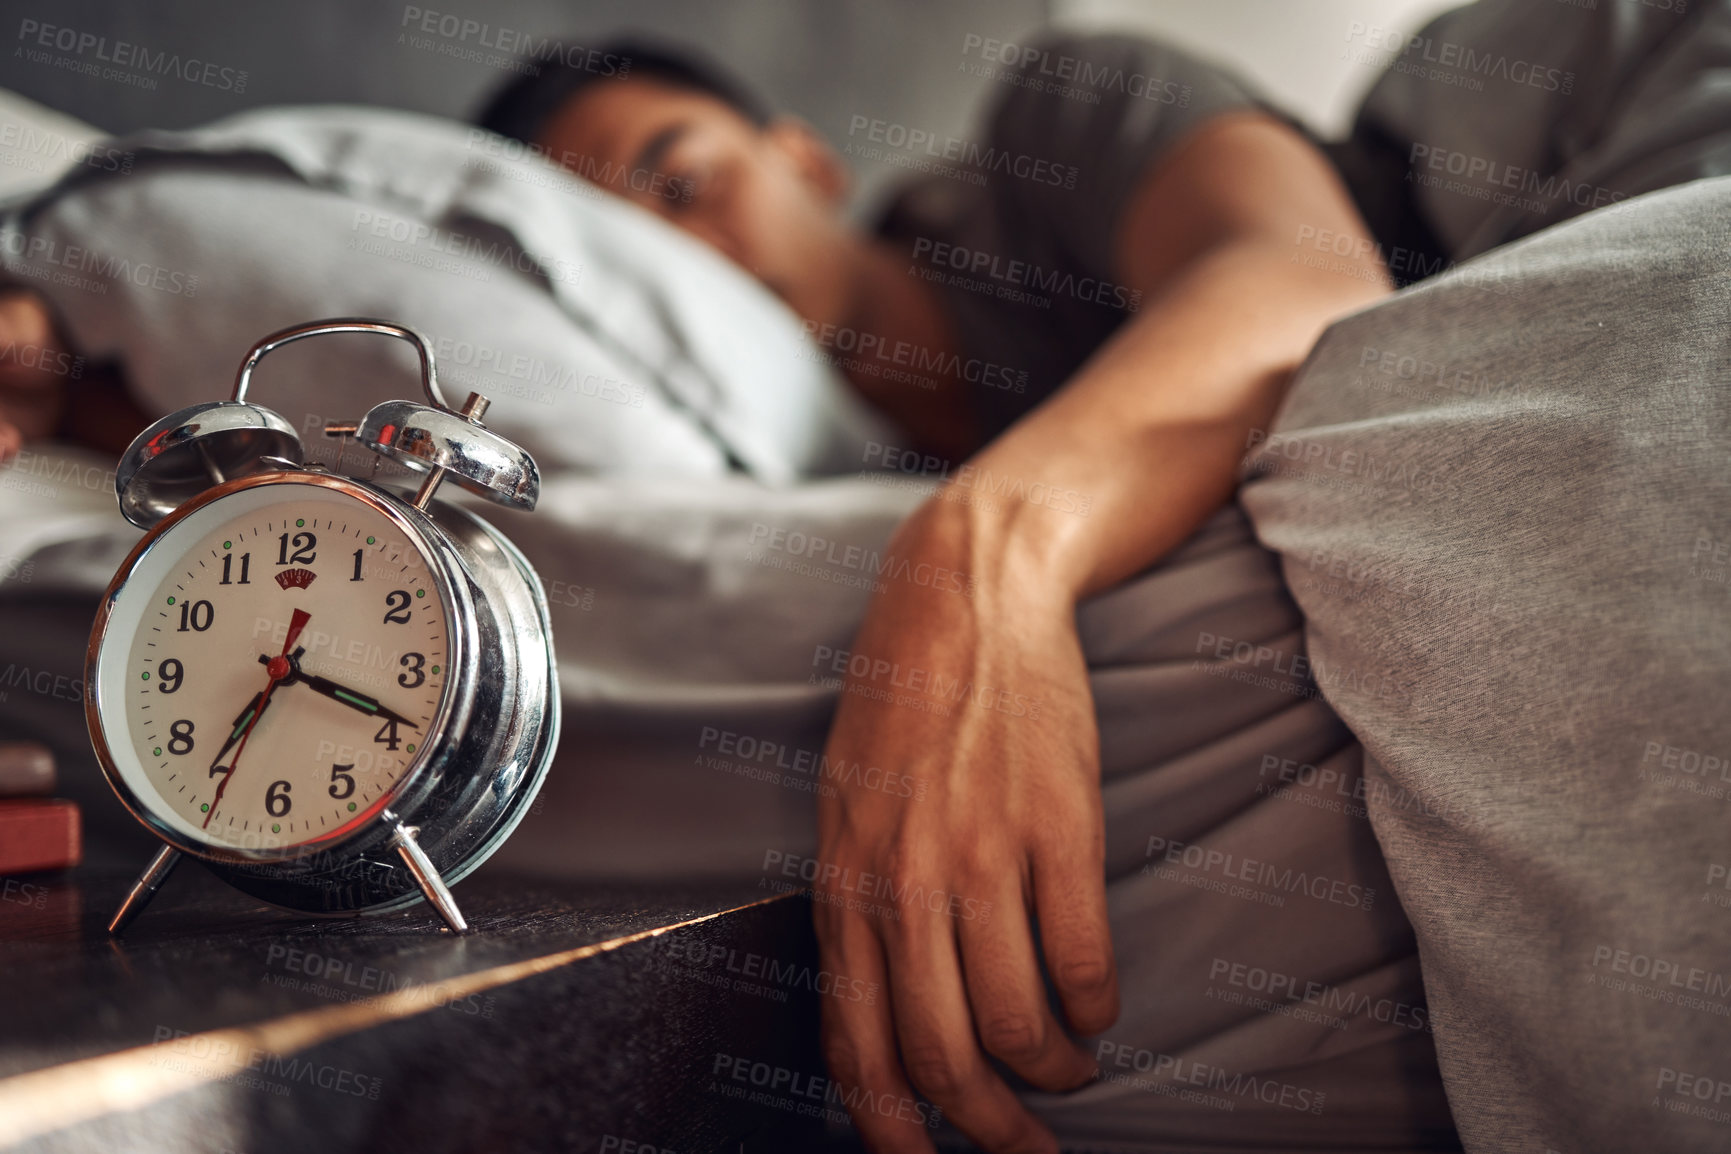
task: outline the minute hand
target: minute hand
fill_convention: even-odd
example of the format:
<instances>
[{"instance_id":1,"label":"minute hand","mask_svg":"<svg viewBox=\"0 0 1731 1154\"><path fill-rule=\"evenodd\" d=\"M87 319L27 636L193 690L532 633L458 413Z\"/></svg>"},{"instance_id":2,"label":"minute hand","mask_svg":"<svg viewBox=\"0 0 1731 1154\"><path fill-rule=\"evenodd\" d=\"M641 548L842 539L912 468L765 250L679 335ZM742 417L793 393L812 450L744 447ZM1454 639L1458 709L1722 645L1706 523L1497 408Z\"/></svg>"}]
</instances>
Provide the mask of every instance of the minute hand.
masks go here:
<instances>
[{"instance_id":1,"label":"minute hand","mask_svg":"<svg viewBox=\"0 0 1731 1154\"><path fill-rule=\"evenodd\" d=\"M417 724L384 706L373 697L340 685L324 677L305 673L297 666L288 680L304 684L314 691L359 711L375 716L391 719L415 729L420 728Z\"/></svg>"},{"instance_id":2,"label":"minute hand","mask_svg":"<svg viewBox=\"0 0 1731 1154\"><path fill-rule=\"evenodd\" d=\"M259 708L263 696L262 692L255 695L234 722L231 734L221 749L217 753L210 766L210 776L214 776L227 752L240 740L253 716L254 712ZM268 663L269 657L261 659Z\"/></svg>"}]
</instances>

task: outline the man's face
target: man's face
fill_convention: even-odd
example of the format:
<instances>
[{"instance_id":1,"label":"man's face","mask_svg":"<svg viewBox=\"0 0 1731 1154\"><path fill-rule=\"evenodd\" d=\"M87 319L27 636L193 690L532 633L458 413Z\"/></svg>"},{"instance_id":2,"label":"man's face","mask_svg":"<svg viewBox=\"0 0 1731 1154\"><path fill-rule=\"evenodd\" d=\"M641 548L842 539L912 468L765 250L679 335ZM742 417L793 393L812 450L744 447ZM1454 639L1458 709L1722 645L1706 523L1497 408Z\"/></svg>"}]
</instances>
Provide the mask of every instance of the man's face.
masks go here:
<instances>
[{"instance_id":1,"label":"man's face","mask_svg":"<svg viewBox=\"0 0 1731 1154\"><path fill-rule=\"evenodd\" d=\"M574 97L550 120L538 141L554 160L587 179L654 212L722 252L759 279L804 318L822 323L840 323L844 311L848 246L856 239L840 212L848 177L837 156L804 124L788 119L761 128L717 98L646 78L595 83Z\"/></svg>"}]
</instances>

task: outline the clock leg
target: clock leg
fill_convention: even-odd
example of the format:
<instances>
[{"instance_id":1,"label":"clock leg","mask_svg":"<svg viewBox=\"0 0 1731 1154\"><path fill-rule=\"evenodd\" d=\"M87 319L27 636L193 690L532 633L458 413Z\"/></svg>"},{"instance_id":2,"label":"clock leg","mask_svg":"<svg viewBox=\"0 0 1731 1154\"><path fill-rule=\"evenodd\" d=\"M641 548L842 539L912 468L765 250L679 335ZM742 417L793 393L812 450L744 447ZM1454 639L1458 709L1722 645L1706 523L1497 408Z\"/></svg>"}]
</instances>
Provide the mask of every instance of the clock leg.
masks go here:
<instances>
[{"instance_id":1,"label":"clock leg","mask_svg":"<svg viewBox=\"0 0 1731 1154\"><path fill-rule=\"evenodd\" d=\"M456 934L468 933L468 926L452 895L434 866L415 839L419 828L397 824L393 843L408 869L415 878L426 898Z\"/></svg>"},{"instance_id":2,"label":"clock leg","mask_svg":"<svg viewBox=\"0 0 1731 1154\"><path fill-rule=\"evenodd\" d=\"M137 879L111 921L108 930L111 935L118 935L152 898L181 858L181 853L173 848L165 845L160 849Z\"/></svg>"}]
</instances>

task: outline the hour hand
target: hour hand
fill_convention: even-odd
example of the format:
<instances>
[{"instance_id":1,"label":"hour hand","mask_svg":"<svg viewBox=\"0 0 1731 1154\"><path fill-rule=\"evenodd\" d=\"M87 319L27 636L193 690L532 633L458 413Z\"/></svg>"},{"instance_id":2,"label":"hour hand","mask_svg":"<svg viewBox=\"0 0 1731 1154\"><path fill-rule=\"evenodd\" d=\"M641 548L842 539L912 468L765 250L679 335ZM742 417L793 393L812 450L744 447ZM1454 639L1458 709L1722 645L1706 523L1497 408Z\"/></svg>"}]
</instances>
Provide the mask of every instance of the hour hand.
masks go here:
<instances>
[{"instance_id":1,"label":"hour hand","mask_svg":"<svg viewBox=\"0 0 1731 1154\"><path fill-rule=\"evenodd\" d=\"M211 764L212 775L220 768L223 757L239 741L260 705L263 693L255 695L235 720L229 737L216 755Z\"/></svg>"},{"instance_id":2,"label":"hour hand","mask_svg":"<svg viewBox=\"0 0 1731 1154\"><path fill-rule=\"evenodd\" d=\"M380 704L375 698L340 685L324 677L304 673L296 663L293 671L287 680L300 682L316 692L369 715L393 720L418 730L418 725Z\"/></svg>"}]
</instances>

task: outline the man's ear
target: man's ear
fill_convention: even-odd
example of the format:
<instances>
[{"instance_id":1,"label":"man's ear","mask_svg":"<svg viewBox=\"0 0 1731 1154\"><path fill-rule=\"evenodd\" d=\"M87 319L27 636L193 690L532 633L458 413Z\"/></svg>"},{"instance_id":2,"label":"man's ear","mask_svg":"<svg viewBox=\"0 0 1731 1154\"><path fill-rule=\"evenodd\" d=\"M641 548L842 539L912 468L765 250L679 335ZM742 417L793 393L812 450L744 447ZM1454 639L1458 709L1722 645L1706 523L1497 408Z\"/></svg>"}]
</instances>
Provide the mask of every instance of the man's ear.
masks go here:
<instances>
[{"instance_id":1,"label":"man's ear","mask_svg":"<svg viewBox=\"0 0 1731 1154\"><path fill-rule=\"evenodd\" d=\"M779 116L768 124L763 131L773 145L790 158L805 181L827 201L839 205L847 197L852 181L851 172L838 154L812 126L797 117Z\"/></svg>"}]
</instances>

